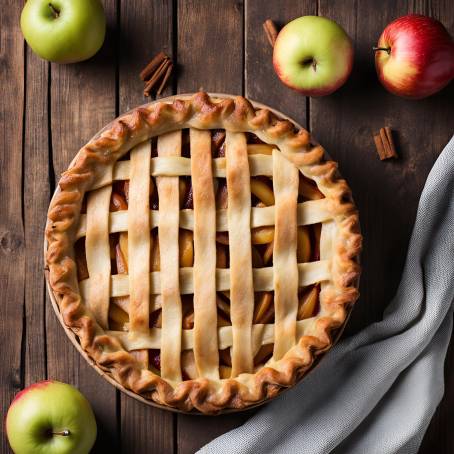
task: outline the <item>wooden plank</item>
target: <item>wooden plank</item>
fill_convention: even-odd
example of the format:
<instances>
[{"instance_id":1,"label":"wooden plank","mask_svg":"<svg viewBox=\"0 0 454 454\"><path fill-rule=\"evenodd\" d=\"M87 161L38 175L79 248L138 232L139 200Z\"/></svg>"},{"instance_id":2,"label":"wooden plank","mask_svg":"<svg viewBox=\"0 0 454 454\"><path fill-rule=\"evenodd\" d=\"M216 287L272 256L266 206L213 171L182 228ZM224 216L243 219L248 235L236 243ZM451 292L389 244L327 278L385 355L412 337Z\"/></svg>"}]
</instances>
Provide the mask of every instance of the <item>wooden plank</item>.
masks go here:
<instances>
[{"instance_id":1,"label":"wooden plank","mask_svg":"<svg viewBox=\"0 0 454 454\"><path fill-rule=\"evenodd\" d=\"M454 30L454 20L452 12L452 2L389 2L380 9L371 3L350 1L340 3L320 0L319 14L337 20L345 29L355 42L356 62L352 75L346 85L331 97L311 100L310 125L313 132L340 165L340 171L350 184L359 209L364 238L364 252L362 257L363 273L361 284L361 298L354 310L345 334L351 334L381 317L383 310L395 293L400 277L421 191L430 168L440 152L452 135L454 124L452 114L452 106L454 102L454 85L452 84L440 93L422 101L409 101L387 93L376 77L371 46L375 44L385 26L394 19L410 12L429 14L441 20L452 34ZM439 439L438 449L428 449L424 452L449 452L453 450L453 437L449 429L452 416L453 396L450 390L441 405L431 430L436 430L436 424L440 427L437 432L427 433L427 446L438 446L434 437ZM400 158L394 161L379 162L371 134L386 124L394 130ZM452 361L447 363L447 376L452 377Z\"/></svg>"},{"instance_id":2,"label":"wooden plank","mask_svg":"<svg viewBox=\"0 0 454 454\"><path fill-rule=\"evenodd\" d=\"M25 282L25 362L22 366L24 370L24 387L47 378L45 320L45 284L43 270L43 243L45 221L49 202L49 175L48 144L48 120L47 115L43 116L48 107L48 72L49 64L35 55L28 47L25 54L27 59L24 142L24 192L23 196L24 204L24 224L26 253Z\"/></svg>"},{"instance_id":3,"label":"wooden plank","mask_svg":"<svg viewBox=\"0 0 454 454\"><path fill-rule=\"evenodd\" d=\"M241 2L234 2L227 0L205 1L189 0L178 0L178 30L177 59L180 70L178 80L178 93L193 92L201 89L211 92L221 92L233 94L243 94L243 6Z\"/></svg>"},{"instance_id":4,"label":"wooden plank","mask_svg":"<svg viewBox=\"0 0 454 454\"><path fill-rule=\"evenodd\" d=\"M132 2L122 2L122 6L120 18L120 31L121 29L119 64L119 114L152 100L143 96L144 83L139 77L140 72L158 52L162 51L173 59L173 0L159 0L152 2L144 0L139 0ZM168 96L172 94L172 80L175 80L175 67L171 78L162 96Z\"/></svg>"},{"instance_id":5,"label":"wooden plank","mask_svg":"<svg viewBox=\"0 0 454 454\"><path fill-rule=\"evenodd\" d=\"M171 0L162 0L151 2L144 0L137 0L133 2L121 2L122 6L120 17L121 43L119 59L119 112L121 113L151 100L143 97L144 84L139 78L139 73L155 54L162 50L172 58L173 46L173 6ZM147 452L170 453L174 452L174 414L148 406L134 399L122 394L121 399L121 437L122 451L130 454ZM170 95L173 89L170 82L162 95Z\"/></svg>"},{"instance_id":6,"label":"wooden plank","mask_svg":"<svg viewBox=\"0 0 454 454\"><path fill-rule=\"evenodd\" d=\"M178 40L177 49L179 65L182 69L179 76L177 89L178 93L193 92L201 89L211 92L219 92L235 94L243 94L243 6L241 2L235 2L219 0L214 1L180 0L178 4ZM213 417L178 415L177 428L178 452L182 454L192 453L214 438L229 430L242 424L246 418L246 414L242 413Z\"/></svg>"},{"instance_id":7,"label":"wooden plank","mask_svg":"<svg viewBox=\"0 0 454 454\"><path fill-rule=\"evenodd\" d=\"M66 168L77 152L95 133L115 117L116 82L115 35L108 32L103 48L95 57L82 63L67 65L51 64L50 112L52 157L56 181L58 183L59 176ZM116 389L102 379L85 361L70 343L56 318L48 300L46 317L48 370L48 377L76 385L92 404L97 419L98 427L98 435L94 451L104 452L108 450L114 452L118 449L118 433L116 411ZM115 5L115 0L106 0L104 4L109 31L115 29L117 19Z\"/></svg>"},{"instance_id":8,"label":"wooden plank","mask_svg":"<svg viewBox=\"0 0 454 454\"><path fill-rule=\"evenodd\" d=\"M282 84L274 71L272 60L273 51L267 39L262 26L266 19L271 19L279 30L290 21L302 15L316 15L316 2L309 0L300 1L296 0L285 0L277 2L268 2L265 9L263 1L258 0L247 0L245 6L245 93L248 98L261 102L281 111L301 124L306 126L306 112L307 98Z\"/></svg>"},{"instance_id":9,"label":"wooden plank","mask_svg":"<svg viewBox=\"0 0 454 454\"><path fill-rule=\"evenodd\" d=\"M192 454L211 441L221 435L240 426L249 418L254 414L256 410L250 410L242 412L215 416L182 415L178 415L177 431L178 451L179 454Z\"/></svg>"},{"instance_id":10,"label":"wooden plank","mask_svg":"<svg viewBox=\"0 0 454 454\"><path fill-rule=\"evenodd\" d=\"M23 385L23 378L21 374L21 349L23 338L24 284L25 256L25 246L22 211L22 165L24 89L24 45L18 22L20 5L15 2L10 1L5 4L0 19L0 38L1 60L0 84L3 88L0 110L0 127L2 142L0 149L0 166L2 173L0 180L0 188L2 196L0 200L0 208L2 215L0 221L0 286L2 293L0 308L0 344L5 347L3 351L3 361L4 367L0 368L0 406L2 415L6 415L7 410L14 395ZM1 452L8 452L6 436L1 436L0 446Z\"/></svg>"}]
</instances>

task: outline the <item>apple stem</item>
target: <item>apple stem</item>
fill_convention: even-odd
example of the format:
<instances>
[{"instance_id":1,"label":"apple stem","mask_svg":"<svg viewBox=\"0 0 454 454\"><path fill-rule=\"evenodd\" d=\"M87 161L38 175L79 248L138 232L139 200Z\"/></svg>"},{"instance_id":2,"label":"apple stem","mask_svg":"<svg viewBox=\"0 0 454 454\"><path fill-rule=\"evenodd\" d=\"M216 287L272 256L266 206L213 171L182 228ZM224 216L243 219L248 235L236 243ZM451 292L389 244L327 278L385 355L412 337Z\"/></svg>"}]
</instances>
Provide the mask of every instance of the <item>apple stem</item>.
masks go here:
<instances>
[{"instance_id":1,"label":"apple stem","mask_svg":"<svg viewBox=\"0 0 454 454\"><path fill-rule=\"evenodd\" d=\"M59 17L59 13L61 13L51 4L53 3L50 3L48 4L54 15L54 18L58 18Z\"/></svg>"},{"instance_id":2,"label":"apple stem","mask_svg":"<svg viewBox=\"0 0 454 454\"><path fill-rule=\"evenodd\" d=\"M67 429L65 429L59 432L52 432L52 436L53 435L69 436L70 435L70 431Z\"/></svg>"},{"instance_id":3,"label":"apple stem","mask_svg":"<svg viewBox=\"0 0 454 454\"><path fill-rule=\"evenodd\" d=\"M386 48L382 47L373 47L373 51L385 51L389 54L391 53L391 49L390 47Z\"/></svg>"},{"instance_id":4,"label":"apple stem","mask_svg":"<svg viewBox=\"0 0 454 454\"><path fill-rule=\"evenodd\" d=\"M315 73L317 69L317 60L316 62L315 57L312 62L312 66Z\"/></svg>"}]
</instances>

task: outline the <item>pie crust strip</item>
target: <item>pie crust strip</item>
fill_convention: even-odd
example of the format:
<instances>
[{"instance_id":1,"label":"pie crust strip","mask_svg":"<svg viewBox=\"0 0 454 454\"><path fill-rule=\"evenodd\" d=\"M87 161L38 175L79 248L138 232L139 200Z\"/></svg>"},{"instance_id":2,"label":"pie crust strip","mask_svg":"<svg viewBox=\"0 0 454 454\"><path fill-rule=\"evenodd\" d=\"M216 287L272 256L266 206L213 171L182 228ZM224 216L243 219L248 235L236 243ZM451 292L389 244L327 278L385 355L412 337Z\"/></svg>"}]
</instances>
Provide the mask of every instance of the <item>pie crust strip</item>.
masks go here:
<instances>
[{"instance_id":1,"label":"pie crust strip","mask_svg":"<svg viewBox=\"0 0 454 454\"><path fill-rule=\"evenodd\" d=\"M89 192L87 199L87 209L86 222L87 228L85 242L86 257L90 283L85 299L87 306L92 312L98 322L104 329L108 329L108 316L110 300L111 267L109 237L109 209L112 187L107 185L106 187Z\"/></svg>"},{"instance_id":2,"label":"pie crust strip","mask_svg":"<svg viewBox=\"0 0 454 454\"><path fill-rule=\"evenodd\" d=\"M331 279L331 260L320 260L322 261L303 263L298 264L298 287L302 287ZM254 268L252 272L255 291L270 291L274 290L273 267ZM127 296L129 293L129 284L128 275L124 274L111 275L111 297L116 297ZM183 295L194 293L193 271L193 267L179 268L180 293ZM230 289L231 273L230 269L216 269L216 291L227 291ZM160 292L160 272L152 272L150 275L152 294L158 295ZM90 284L90 278L79 282L80 292L84 298L88 295L88 291Z\"/></svg>"},{"instance_id":3,"label":"pie crust strip","mask_svg":"<svg viewBox=\"0 0 454 454\"><path fill-rule=\"evenodd\" d=\"M133 148L130 153L131 170L129 190L128 223L128 256L129 290L130 300L129 305L130 335L133 339L137 334L148 332L149 328L150 282L149 276L150 270L150 208L149 204L150 178L151 141L146 141Z\"/></svg>"},{"instance_id":4,"label":"pie crust strip","mask_svg":"<svg viewBox=\"0 0 454 454\"><path fill-rule=\"evenodd\" d=\"M321 227L320 238L320 260L334 260L334 246L336 234L336 226L334 220L323 223ZM319 296L320 307L322 315L329 315L330 309L333 310L333 309L330 305L326 303L327 299L327 293L329 293L329 288L332 287L332 281L321 282L321 290ZM332 266L332 271L333 273L334 266Z\"/></svg>"},{"instance_id":5,"label":"pie crust strip","mask_svg":"<svg viewBox=\"0 0 454 454\"><path fill-rule=\"evenodd\" d=\"M181 341L182 319L182 307L180 294L179 273L179 245L178 241L179 235L179 177L156 177L159 200L159 212L158 233L160 256L160 266L165 272L160 273L160 291L162 299L162 318L161 359L161 377L172 382L178 382L182 380L181 369ZM157 142L158 156L181 156L182 136L182 130L159 136Z\"/></svg>"},{"instance_id":6,"label":"pie crust strip","mask_svg":"<svg viewBox=\"0 0 454 454\"><path fill-rule=\"evenodd\" d=\"M299 175L299 170L278 151L273 149L273 184L275 200L275 227L273 255L275 320L275 337L273 355L274 360L279 360L296 343L296 324L298 304L298 286L297 241L297 206Z\"/></svg>"},{"instance_id":7,"label":"pie crust strip","mask_svg":"<svg viewBox=\"0 0 454 454\"><path fill-rule=\"evenodd\" d=\"M159 349L161 342L162 329L158 328L149 329L149 333L142 335L135 339L131 339L124 331L108 331L108 333L113 335L121 341L123 345L128 351L132 351L140 349ZM254 353L259 350L260 346L273 343L274 339L275 324L259 324L252 326L252 335L253 349ZM222 350L231 347L233 343L232 326L218 327L216 335L219 340L219 348ZM182 330L182 350L190 350L194 348L194 330ZM296 330L298 339L304 335L306 329L310 322L307 318L306 320L296 321Z\"/></svg>"},{"instance_id":8,"label":"pie crust strip","mask_svg":"<svg viewBox=\"0 0 454 454\"><path fill-rule=\"evenodd\" d=\"M194 214L194 258L193 273L194 295L194 327L193 331L194 343L194 356L198 376L216 380L219 379L219 360L217 330L216 283L216 210L213 183L211 147L211 131L204 131L190 128L190 145Z\"/></svg>"},{"instance_id":9,"label":"pie crust strip","mask_svg":"<svg viewBox=\"0 0 454 454\"><path fill-rule=\"evenodd\" d=\"M254 293L251 250L251 210L250 177L247 151L246 134L226 131L226 177L228 193L228 217L230 260L230 296L233 343L231 351L232 367L231 377L235 377L244 372L252 372L253 368L252 339L252 326L254 302Z\"/></svg>"},{"instance_id":10,"label":"pie crust strip","mask_svg":"<svg viewBox=\"0 0 454 454\"><path fill-rule=\"evenodd\" d=\"M190 158L182 157L170 157L156 157L151 159L151 170L150 174L154 177L161 176L191 176L191 162ZM260 175L267 176L272 176L273 168L272 156L256 154L248 156L249 167L251 176L256 176ZM113 176L109 175L98 182L95 187L102 185L111 184L113 180L128 180L130 176L130 161L125 160L116 162L113 172ZM212 160L213 164L213 177L226 178L226 159L221 157Z\"/></svg>"},{"instance_id":11,"label":"pie crust strip","mask_svg":"<svg viewBox=\"0 0 454 454\"><path fill-rule=\"evenodd\" d=\"M302 202L297 205L297 220L298 226L325 222L333 217L329 199L321 199ZM275 206L269 206L267 207L252 207L251 218L251 226L252 228L270 225L274 225L275 219ZM128 227L128 211L125 210L109 213L109 232L112 233L127 231ZM193 210L185 209L180 211L180 228L191 230L194 228L194 214ZM221 209L216 211L216 231L228 231L228 218L226 209ZM86 233L86 215L82 214L77 234L77 238L83 237ZM159 212L155 210L150 210L150 216L151 228L157 227L159 220Z\"/></svg>"}]
</instances>

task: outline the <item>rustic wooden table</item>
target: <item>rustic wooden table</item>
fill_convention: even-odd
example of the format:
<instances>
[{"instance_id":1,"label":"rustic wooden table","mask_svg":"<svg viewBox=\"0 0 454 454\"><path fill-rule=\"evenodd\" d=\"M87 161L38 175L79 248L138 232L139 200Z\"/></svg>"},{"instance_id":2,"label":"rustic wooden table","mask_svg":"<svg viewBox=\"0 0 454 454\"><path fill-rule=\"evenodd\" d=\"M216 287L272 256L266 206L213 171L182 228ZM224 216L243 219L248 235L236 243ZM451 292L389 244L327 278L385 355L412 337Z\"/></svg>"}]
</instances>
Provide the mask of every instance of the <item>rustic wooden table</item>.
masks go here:
<instances>
[{"instance_id":1,"label":"rustic wooden table","mask_svg":"<svg viewBox=\"0 0 454 454\"><path fill-rule=\"evenodd\" d=\"M120 113L145 102L138 73L147 61L160 50L167 52L177 64L178 71L163 95L204 89L209 91L243 94L283 111L310 129L339 164L341 171L350 183L360 210L364 236L363 273L360 299L353 313L345 335L350 335L379 318L397 288L420 193L429 169L454 131L454 83L440 93L424 101L410 102L388 94L377 82L371 49L384 27L393 19L409 12L417 12L437 17L454 35L454 4L451 0L437 1L411 0L372 2L353 0L340 1L324 0L237 1L207 0L104 0L109 29L102 51L88 62L71 65L49 64L36 57L24 43L19 27L21 2L4 1L0 18L1 103L0 124L2 134L0 193L0 275L1 297L0 316L2 356L0 383L1 408L4 415L13 395L25 386L47 377L77 385L92 403L98 420L99 434L94 452L153 453L191 453L210 440L245 421L254 411L219 417L199 417L178 415L146 406L120 393L88 366L66 337L51 307L44 287L42 247L44 221L49 200L59 176L80 147L99 129ZM271 65L271 50L262 29L262 21L271 17L280 26L299 15L318 14L337 20L353 38L356 54L354 70L347 84L334 95L319 99L308 99L284 87L277 79ZM454 348L450 348L446 364L446 393L423 442L422 453L454 453L453 413L454 405ZM371 134L385 124L395 129L400 158L391 162L379 162ZM2 436L2 452L8 452L6 437Z\"/></svg>"}]
</instances>

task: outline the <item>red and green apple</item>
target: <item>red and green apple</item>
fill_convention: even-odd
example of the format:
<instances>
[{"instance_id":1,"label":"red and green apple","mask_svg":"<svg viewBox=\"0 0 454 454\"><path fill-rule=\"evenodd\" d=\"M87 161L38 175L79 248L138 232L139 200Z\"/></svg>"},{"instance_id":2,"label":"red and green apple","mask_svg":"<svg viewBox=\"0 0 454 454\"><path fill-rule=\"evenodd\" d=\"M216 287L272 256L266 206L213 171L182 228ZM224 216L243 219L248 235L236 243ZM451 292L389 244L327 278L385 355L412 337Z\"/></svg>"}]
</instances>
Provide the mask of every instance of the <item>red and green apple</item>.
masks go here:
<instances>
[{"instance_id":1,"label":"red and green apple","mask_svg":"<svg viewBox=\"0 0 454 454\"><path fill-rule=\"evenodd\" d=\"M308 96L322 96L330 94L343 85L349 77L352 68L354 52L351 40L342 27L332 20L318 16L303 16L288 23L279 33L274 46L273 57L273 65L278 76L284 84Z\"/></svg>"},{"instance_id":2,"label":"red and green apple","mask_svg":"<svg viewBox=\"0 0 454 454\"><path fill-rule=\"evenodd\" d=\"M95 441L97 431L95 418L89 402L77 389L67 384L56 381L43 381L30 386L17 394L10 406L6 419L6 428L8 439L14 454L85 454L89 453Z\"/></svg>"},{"instance_id":3,"label":"red and green apple","mask_svg":"<svg viewBox=\"0 0 454 454\"><path fill-rule=\"evenodd\" d=\"M376 68L379 79L386 89L392 93L406 98L419 99L429 96L439 91L454 78L454 41L441 23L433 18L421 15L410 14L397 19L386 27L379 39L377 47L374 47Z\"/></svg>"},{"instance_id":4,"label":"red and green apple","mask_svg":"<svg viewBox=\"0 0 454 454\"><path fill-rule=\"evenodd\" d=\"M20 25L26 41L33 51L43 59L60 63L72 63L85 60L93 56L101 47L105 38L106 22L103 6L100 0L27 0L21 14Z\"/></svg>"}]
</instances>

